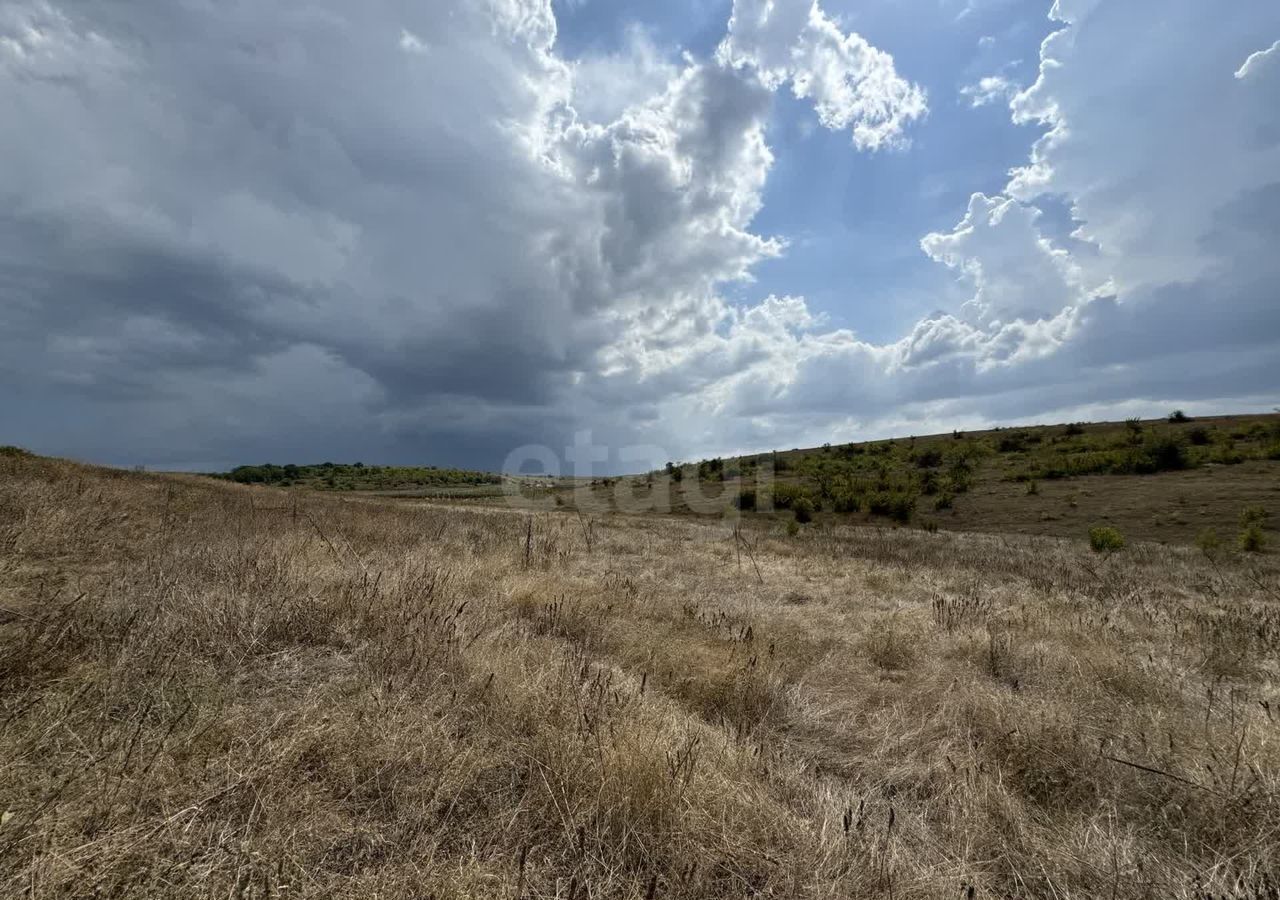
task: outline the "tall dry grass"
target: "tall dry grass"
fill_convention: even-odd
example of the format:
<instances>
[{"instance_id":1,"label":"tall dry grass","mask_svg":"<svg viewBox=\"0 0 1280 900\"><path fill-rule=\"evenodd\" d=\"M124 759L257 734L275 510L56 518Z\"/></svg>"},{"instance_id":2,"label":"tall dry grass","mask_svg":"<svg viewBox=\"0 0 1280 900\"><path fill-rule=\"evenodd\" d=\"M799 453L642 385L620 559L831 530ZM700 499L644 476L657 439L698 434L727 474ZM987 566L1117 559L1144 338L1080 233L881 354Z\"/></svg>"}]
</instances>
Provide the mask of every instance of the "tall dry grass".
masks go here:
<instances>
[{"instance_id":1,"label":"tall dry grass","mask_svg":"<svg viewBox=\"0 0 1280 900\"><path fill-rule=\"evenodd\" d=\"M39 897L751 897L1274 897L1280 877L1280 605L1276 562L1138 545L1102 560L1075 542L864 529L812 531L795 538L714 523L637 518L582 522L575 516L343 499L94 469L47 460L0 456L0 895Z\"/></svg>"}]
</instances>

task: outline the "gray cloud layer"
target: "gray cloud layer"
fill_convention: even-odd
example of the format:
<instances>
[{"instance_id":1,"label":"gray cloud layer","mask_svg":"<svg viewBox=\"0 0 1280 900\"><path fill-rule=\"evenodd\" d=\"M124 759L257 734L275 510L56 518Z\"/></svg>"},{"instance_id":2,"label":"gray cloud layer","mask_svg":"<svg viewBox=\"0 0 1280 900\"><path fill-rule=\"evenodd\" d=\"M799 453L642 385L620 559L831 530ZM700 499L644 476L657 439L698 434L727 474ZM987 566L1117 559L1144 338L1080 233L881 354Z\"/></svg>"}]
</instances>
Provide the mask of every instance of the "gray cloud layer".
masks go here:
<instances>
[{"instance_id":1,"label":"gray cloud layer","mask_svg":"<svg viewBox=\"0 0 1280 900\"><path fill-rule=\"evenodd\" d=\"M924 238L922 249L971 285L973 301L885 346L824 329L799 298L768 298L748 309L726 305L717 289L786 249L785 240L752 232L773 157L764 137L774 91L788 85L827 127L851 133L853 153L905 147L927 100L886 55L806 3L738 2L715 59L661 64L644 50L578 69L555 53L555 22L547 0L342 3L332 0L204 5L165 2L66 4L22 0L0 13L0 440L112 462L207 467L241 461L354 457L496 466L513 447L533 440L561 448L583 426L608 443L655 443L674 455L825 440L862 429L885 431L1147 401L1255 403L1280 387L1280 274L1273 249L1280 234L1280 56L1257 36L1280 35L1280 14L1261 1L1225 18L1193 2L1059 1L1062 30L1045 43L1041 80L1011 101L1012 114L1048 130L1003 197L976 196L955 231ZM1082 226L1070 248L1043 236L1032 203L1043 194L1067 198ZM1141 55L1118 53L1155 10L1174 23Z\"/></svg>"}]
</instances>

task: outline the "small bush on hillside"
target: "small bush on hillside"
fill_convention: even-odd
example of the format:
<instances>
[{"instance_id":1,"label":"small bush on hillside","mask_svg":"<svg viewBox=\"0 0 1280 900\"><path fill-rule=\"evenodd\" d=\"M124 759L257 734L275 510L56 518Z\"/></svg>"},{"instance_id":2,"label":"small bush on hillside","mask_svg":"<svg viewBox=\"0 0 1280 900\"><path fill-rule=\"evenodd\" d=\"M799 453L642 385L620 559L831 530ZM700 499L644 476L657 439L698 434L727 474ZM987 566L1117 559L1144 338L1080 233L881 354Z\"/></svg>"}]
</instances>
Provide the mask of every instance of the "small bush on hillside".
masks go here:
<instances>
[{"instance_id":1,"label":"small bush on hillside","mask_svg":"<svg viewBox=\"0 0 1280 900\"><path fill-rule=\"evenodd\" d=\"M930 448L917 453L915 457L915 462L918 467L926 469L935 468L942 465L943 461L943 454L938 449Z\"/></svg>"},{"instance_id":2,"label":"small bush on hillside","mask_svg":"<svg viewBox=\"0 0 1280 900\"><path fill-rule=\"evenodd\" d=\"M1082 423L1070 423L1065 426L1063 430L1064 436L1069 437L1079 436L1085 434L1085 429Z\"/></svg>"},{"instance_id":3,"label":"small bush on hillside","mask_svg":"<svg viewBox=\"0 0 1280 900\"><path fill-rule=\"evenodd\" d=\"M794 537L800 532L800 525L796 519L787 520L786 529L787 536Z\"/></svg>"},{"instance_id":4,"label":"small bush on hillside","mask_svg":"<svg viewBox=\"0 0 1280 900\"><path fill-rule=\"evenodd\" d=\"M1152 472L1158 472L1185 469L1188 465L1185 446L1181 440L1171 435L1164 435L1150 438L1143 449Z\"/></svg>"},{"instance_id":5,"label":"small bush on hillside","mask_svg":"<svg viewBox=\"0 0 1280 900\"><path fill-rule=\"evenodd\" d=\"M1234 446L1234 442L1232 442L1215 448L1209 458L1211 462L1221 465L1237 465L1245 462L1245 455Z\"/></svg>"},{"instance_id":6,"label":"small bush on hillside","mask_svg":"<svg viewBox=\"0 0 1280 900\"><path fill-rule=\"evenodd\" d=\"M1221 546L1221 541L1216 531L1211 528L1207 528L1199 533L1196 539L1196 545L1206 556L1213 557Z\"/></svg>"},{"instance_id":7,"label":"small bush on hillside","mask_svg":"<svg viewBox=\"0 0 1280 900\"><path fill-rule=\"evenodd\" d=\"M929 496L937 494L939 489L939 479L936 473L930 470L926 470L921 476L920 481L920 490L922 494Z\"/></svg>"},{"instance_id":8,"label":"small bush on hillside","mask_svg":"<svg viewBox=\"0 0 1280 900\"><path fill-rule=\"evenodd\" d=\"M1001 453L1020 452L1026 450L1029 442L1029 435L1025 432L1014 432L1000 436L996 446L997 451Z\"/></svg>"},{"instance_id":9,"label":"small bush on hillside","mask_svg":"<svg viewBox=\"0 0 1280 900\"><path fill-rule=\"evenodd\" d=\"M1125 539L1119 530L1110 526L1095 526L1089 530L1089 539L1091 548L1096 552L1103 553L1110 553L1122 549L1125 545Z\"/></svg>"},{"instance_id":10,"label":"small bush on hillside","mask_svg":"<svg viewBox=\"0 0 1280 900\"><path fill-rule=\"evenodd\" d=\"M791 483L780 483L775 485L773 489L772 500L774 507L778 509L792 509L798 501L805 499L812 500L805 489L799 485Z\"/></svg>"},{"instance_id":11,"label":"small bush on hillside","mask_svg":"<svg viewBox=\"0 0 1280 900\"><path fill-rule=\"evenodd\" d=\"M9 445L0 446L0 456L9 457L30 457L34 455L25 449L17 446Z\"/></svg>"},{"instance_id":12,"label":"small bush on hillside","mask_svg":"<svg viewBox=\"0 0 1280 900\"><path fill-rule=\"evenodd\" d=\"M1238 540L1240 550L1247 552L1259 552L1264 549L1266 540L1264 533L1260 525L1254 523L1244 528L1240 533Z\"/></svg>"},{"instance_id":13,"label":"small bush on hillside","mask_svg":"<svg viewBox=\"0 0 1280 900\"><path fill-rule=\"evenodd\" d=\"M1187 416L1183 410L1180 409L1175 411L1168 416L1168 422L1172 424L1180 424L1187 423L1192 421L1191 417Z\"/></svg>"},{"instance_id":14,"label":"small bush on hillside","mask_svg":"<svg viewBox=\"0 0 1280 900\"><path fill-rule=\"evenodd\" d=\"M901 492L886 492L882 491L871 495L868 502L869 510L873 515L887 516L897 522L905 524L910 521L915 510L916 498L912 495Z\"/></svg>"},{"instance_id":15,"label":"small bush on hillside","mask_svg":"<svg viewBox=\"0 0 1280 900\"><path fill-rule=\"evenodd\" d=\"M1280 460L1280 442L1277 442L1268 447L1265 452L1266 458L1270 460Z\"/></svg>"},{"instance_id":16,"label":"small bush on hillside","mask_svg":"<svg viewBox=\"0 0 1280 900\"><path fill-rule=\"evenodd\" d=\"M1198 446L1204 446L1212 443L1212 437L1208 429L1202 426L1198 426L1190 430L1187 434L1190 444Z\"/></svg>"},{"instance_id":17,"label":"small bush on hillside","mask_svg":"<svg viewBox=\"0 0 1280 900\"><path fill-rule=\"evenodd\" d=\"M952 493L942 493L934 500L934 507L936 511L949 510L953 508L954 500Z\"/></svg>"},{"instance_id":18,"label":"small bush on hillside","mask_svg":"<svg viewBox=\"0 0 1280 900\"><path fill-rule=\"evenodd\" d=\"M814 510L814 504L806 497L801 497L795 501L793 508L795 520L798 524L805 524L811 522Z\"/></svg>"},{"instance_id":19,"label":"small bush on hillside","mask_svg":"<svg viewBox=\"0 0 1280 900\"><path fill-rule=\"evenodd\" d=\"M755 511L757 507L757 494L754 489L741 490L735 499L734 504L739 510L746 511Z\"/></svg>"},{"instance_id":20,"label":"small bush on hillside","mask_svg":"<svg viewBox=\"0 0 1280 900\"><path fill-rule=\"evenodd\" d=\"M839 491L832 497L832 508L834 512L841 513L853 513L859 511L862 506L862 501L860 496L850 491Z\"/></svg>"},{"instance_id":21,"label":"small bush on hillside","mask_svg":"<svg viewBox=\"0 0 1280 900\"><path fill-rule=\"evenodd\" d=\"M1269 514L1267 510L1260 506L1252 506L1242 509L1240 515L1240 522L1242 527L1248 527L1252 525L1262 526L1265 521L1269 518Z\"/></svg>"}]
</instances>

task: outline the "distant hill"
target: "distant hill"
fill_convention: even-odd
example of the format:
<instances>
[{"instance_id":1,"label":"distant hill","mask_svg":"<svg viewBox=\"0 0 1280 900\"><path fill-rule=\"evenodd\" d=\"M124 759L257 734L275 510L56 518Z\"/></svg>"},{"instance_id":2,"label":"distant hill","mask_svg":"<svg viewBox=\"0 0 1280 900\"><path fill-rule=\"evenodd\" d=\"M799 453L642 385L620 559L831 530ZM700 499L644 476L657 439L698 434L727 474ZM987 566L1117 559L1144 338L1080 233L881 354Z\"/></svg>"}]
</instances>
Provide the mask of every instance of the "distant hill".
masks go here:
<instances>
[{"instance_id":1,"label":"distant hill","mask_svg":"<svg viewBox=\"0 0 1280 900\"><path fill-rule=\"evenodd\" d=\"M595 511L655 506L654 512L719 513L733 506L748 514L825 522L898 524L955 530L1029 533L1081 537L1094 524L1114 525L1133 538L1189 544L1208 528L1217 530L1225 541L1233 538L1244 510L1260 508L1280 519L1280 414L1194 418L1176 414L1160 420L1025 426L824 446L671 464L664 470L614 480L575 500Z\"/></svg>"}]
</instances>

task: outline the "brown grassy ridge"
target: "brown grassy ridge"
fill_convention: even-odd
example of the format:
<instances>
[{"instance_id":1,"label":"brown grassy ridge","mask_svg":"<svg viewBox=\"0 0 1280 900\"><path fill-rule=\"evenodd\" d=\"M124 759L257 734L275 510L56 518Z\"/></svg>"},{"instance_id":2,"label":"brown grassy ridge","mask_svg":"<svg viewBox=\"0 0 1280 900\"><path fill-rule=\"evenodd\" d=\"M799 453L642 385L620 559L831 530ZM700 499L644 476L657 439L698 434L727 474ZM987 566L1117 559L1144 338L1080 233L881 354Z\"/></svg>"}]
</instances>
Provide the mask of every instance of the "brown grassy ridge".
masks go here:
<instances>
[{"instance_id":1,"label":"brown grassy ridge","mask_svg":"<svg viewBox=\"0 0 1280 900\"><path fill-rule=\"evenodd\" d=\"M293 493L3 456L0 475L0 896L557 898L726 897L1141 897L1270 896L1280 878L1280 566L1273 555L1249 557L1138 544L1105 558L1070 540L845 527L808 530L794 538L768 522L701 521L619 516L608 520Z\"/></svg>"}]
</instances>

